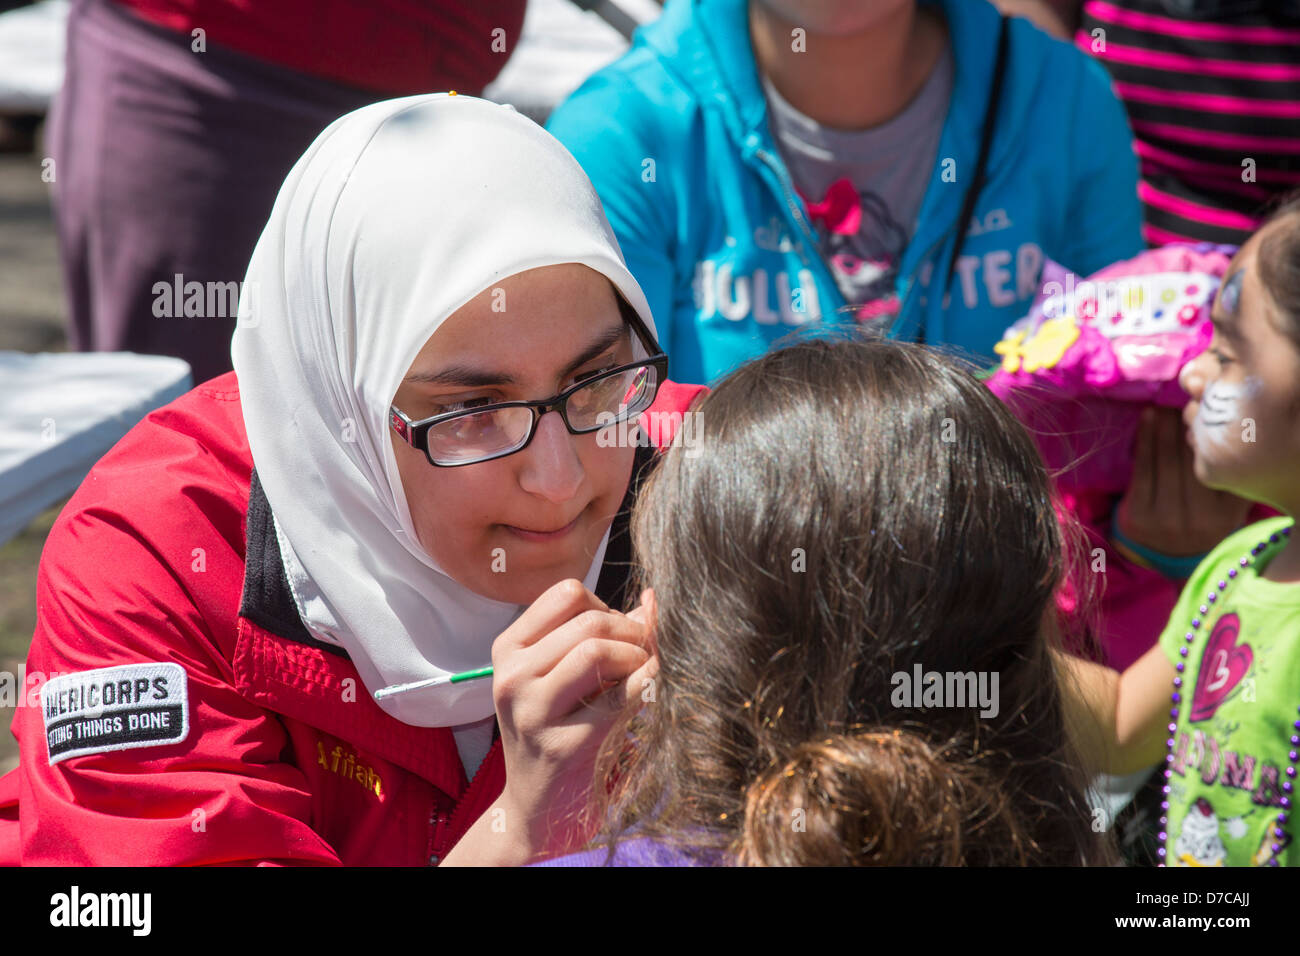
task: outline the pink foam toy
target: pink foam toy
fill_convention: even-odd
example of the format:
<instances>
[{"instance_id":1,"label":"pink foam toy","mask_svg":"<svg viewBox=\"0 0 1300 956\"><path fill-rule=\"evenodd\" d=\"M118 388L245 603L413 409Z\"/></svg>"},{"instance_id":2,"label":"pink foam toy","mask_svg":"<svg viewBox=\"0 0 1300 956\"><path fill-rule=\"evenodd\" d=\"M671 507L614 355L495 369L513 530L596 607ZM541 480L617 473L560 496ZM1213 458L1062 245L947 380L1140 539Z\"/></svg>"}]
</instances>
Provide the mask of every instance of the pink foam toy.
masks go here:
<instances>
[{"instance_id":1,"label":"pink foam toy","mask_svg":"<svg viewBox=\"0 0 1300 956\"><path fill-rule=\"evenodd\" d=\"M1052 261L1045 264L1041 290L1026 317L1009 328L994 350L1004 359L987 384L1012 407L1035 436L1062 492L1122 494L1132 470L1132 448L1141 411L1148 403L1180 408L1189 398L1176 380L1182 367L1206 348L1212 335L1209 317L1213 298L1235 248L1204 244L1165 246L1112 265L1081 281Z\"/></svg>"}]
</instances>

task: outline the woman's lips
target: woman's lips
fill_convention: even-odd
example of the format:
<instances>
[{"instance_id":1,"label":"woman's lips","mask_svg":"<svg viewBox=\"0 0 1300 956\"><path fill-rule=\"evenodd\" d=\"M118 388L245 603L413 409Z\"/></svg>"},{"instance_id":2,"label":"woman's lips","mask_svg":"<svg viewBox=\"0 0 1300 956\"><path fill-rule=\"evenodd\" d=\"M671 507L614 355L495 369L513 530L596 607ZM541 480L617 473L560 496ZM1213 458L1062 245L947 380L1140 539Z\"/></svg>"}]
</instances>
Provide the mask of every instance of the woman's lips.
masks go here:
<instances>
[{"instance_id":1,"label":"woman's lips","mask_svg":"<svg viewBox=\"0 0 1300 956\"><path fill-rule=\"evenodd\" d=\"M542 542L551 542L561 539L574 531L581 516L581 512L567 526L551 531L541 531L522 528L506 524L502 526L509 531L524 540Z\"/></svg>"}]
</instances>

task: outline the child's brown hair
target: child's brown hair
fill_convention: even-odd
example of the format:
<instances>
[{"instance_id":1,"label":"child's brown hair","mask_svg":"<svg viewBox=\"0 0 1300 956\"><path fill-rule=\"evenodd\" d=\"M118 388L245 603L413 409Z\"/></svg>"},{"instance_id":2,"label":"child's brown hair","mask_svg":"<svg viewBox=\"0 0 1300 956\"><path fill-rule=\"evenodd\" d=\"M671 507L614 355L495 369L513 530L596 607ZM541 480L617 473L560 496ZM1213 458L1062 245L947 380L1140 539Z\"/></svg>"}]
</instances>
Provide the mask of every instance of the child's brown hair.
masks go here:
<instances>
[{"instance_id":1,"label":"child's brown hair","mask_svg":"<svg viewBox=\"0 0 1300 956\"><path fill-rule=\"evenodd\" d=\"M725 850L741 864L1076 864L1111 860L1107 837L1096 832L1066 728L1048 638L1063 561L1063 545L1044 468L1031 440L1010 412L966 368L923 347L873 340L817 339L774 351L727 376L698 406L703 448L671 448L643 491L632 526L643 586L655 589L660 673L643 710L610 736L598 766L601 820L610 844L628 833ZM897 690L899 673L912 676L917 665L925 672L998 675L996 715L982 716L978 705L923 709Z\"/></svg>"},{"instance_id":2,"label":"child's brown hair","mask_svg":"<svg viewBox=\"0 0 1300 956\"><path fill-rule=\"evenodd\" d=\"M1261 240L1255 260L1260 283L1271 298L1277 314L1276 328L1290 340L1300 353L1300 189L1285 196L1262 225L1259 231L1269 230Z\"/></svg>"}]
</instances>

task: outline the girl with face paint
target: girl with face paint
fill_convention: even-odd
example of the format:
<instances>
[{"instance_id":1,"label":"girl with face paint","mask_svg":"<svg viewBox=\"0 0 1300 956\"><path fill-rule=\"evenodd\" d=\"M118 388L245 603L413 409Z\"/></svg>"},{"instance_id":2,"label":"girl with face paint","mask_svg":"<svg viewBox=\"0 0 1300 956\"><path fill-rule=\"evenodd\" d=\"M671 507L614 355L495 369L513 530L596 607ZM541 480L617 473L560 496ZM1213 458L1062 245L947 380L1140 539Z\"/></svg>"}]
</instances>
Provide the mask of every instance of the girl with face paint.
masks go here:
<instances>
[{"instance_id":1,"label":"girl with face paint","mask_svg":"<svg viewBox=\"0 0 1300 956\"><path fill-rule=\"evenodd\" d=\"M1206 358L1217 353L1213 344L1203 355L1185 367L1179 381L1193 398L1182 410L1153 406L1146 408L1137 435L1133 476L1115 515L1119 541L1132 541L1156 553L1177 558L1203 555L1246 521L1251 506L1247 500L1219 486L1208 485L1202 468L1194 469L1192 435L1204 456L1227 442L1234 429L1240 430L1240 405L1257 386L1256 380L1213 379L1202 400L1192 389L1205 387ZM1247 248L1243 247L1221 286L1212 315L1216 318L1216 341L1222 338L1218 325L1228 317L1236 316L1246 272L1240 267ZM1183 423L1192 429L1189 437Z\"/></svg>"},{"instance_id":2,"label":"girl with face paint","mask_svg":"<svg viewBox=\"0 0 1300 956\"><path fill-rule=\"evenodd\" d=\"M1192 399L1182 412L1189 443L1195 453L1195 474L1205 485L1264 502L1289 514L1295 513L1300 457L1295 450L1300 443L1300 350L1288 333L1288 310L1300 310L1300 303L1277 297L1265 283L1274 269L1296 271L1295 262L1273 266L1267 256L1261 262L1261 247L1281 245L1288 221L1293 223L1300 214L1294 213L1273 222L1242 246L1213 311L1214 337L1208 350L1186 366L1179 380Z\"/></svg>"},{"instance_id":3,"label":"girl with face paint","mask_svg":"<svg viewBox=\"0 0 1300 956\"><path fill-rule=\"evenodd\" d=\"M1094 742L1096 767L1119 773L1136 771L1164 760L1159 855L1166 865L1300 865L1292 816L1300 752L1300 547L1291 539L1294 517L1300 509L1300 212L1300 199L1286 204L1239 249L1213 308L1214 337L1207 350L1183 369L1180 381L1191 397L1182 414L1195 477L1211 492L1266 503L1284 514L1234 532L1208 555L1189 579L1159 644L1122 674L1072 658L1062 660L1078 679L1073 704L1102 732ZM1194 848L1208 845L1217 849L1203 856Z\"/></svg>"}]
</instances>

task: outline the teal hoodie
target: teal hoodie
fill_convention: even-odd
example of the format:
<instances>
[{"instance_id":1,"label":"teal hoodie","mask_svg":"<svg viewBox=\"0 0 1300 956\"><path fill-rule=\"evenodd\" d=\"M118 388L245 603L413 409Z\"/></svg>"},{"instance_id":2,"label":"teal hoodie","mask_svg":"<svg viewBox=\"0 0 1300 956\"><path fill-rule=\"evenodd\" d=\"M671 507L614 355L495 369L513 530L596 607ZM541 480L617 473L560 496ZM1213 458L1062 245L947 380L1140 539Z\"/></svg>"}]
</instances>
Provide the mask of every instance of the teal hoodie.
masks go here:
<instances>
[{"instance_id":1,"label":"teal hoodie","mask_svg":"<svg viewBox=\"0 0 1300 956\"><path fill-rule=\"evenodd\" d=\"M796 329L855 322L819 249L806 209L774 142L750 40L746 0L669 0L661 18L637 31L630 51L588 79L552 116L547 127L580 161L599 193L630 269L646 293L676 381L708 384ZM899 263L897 290L901 307L890 334L950 346L988 361L1005 328L1028 311L1045 256L1082 276L1142 251L1136 162L1125 113L1102 66L1019 18L1010 22L1007 67L987 174L947 296L935 294L953 250L961 207L974 170L995 59L1000 14L984 0L942 0L955 66L953 90L936 157L917 157L931 172L917 227Z\"/></svg>"}]
</instances>

